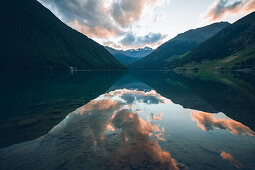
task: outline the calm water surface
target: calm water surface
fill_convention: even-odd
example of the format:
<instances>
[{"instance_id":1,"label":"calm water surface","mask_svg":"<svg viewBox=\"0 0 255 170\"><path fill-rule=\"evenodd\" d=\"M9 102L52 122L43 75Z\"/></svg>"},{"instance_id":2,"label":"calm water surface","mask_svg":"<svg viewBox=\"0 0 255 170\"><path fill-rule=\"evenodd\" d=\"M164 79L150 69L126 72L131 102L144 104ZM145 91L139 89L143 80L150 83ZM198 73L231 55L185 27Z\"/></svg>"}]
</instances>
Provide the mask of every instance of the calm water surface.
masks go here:
<instances>
[{"instance_id":1,"label":"calm water surface","mask_svg":"<svg viewBox=\"0 0 255 170\"><path fill-rule=\"evenodd\" d=\"M61 72L37 72L35 73L7 73L2 76L1 92L2 96L1 100L0 151L0 169L255 169L255 112L255 75L251 74L229 73L184 73L180 74L160 72L78 72L71 73Z\"/></svg>"}]
</instances>

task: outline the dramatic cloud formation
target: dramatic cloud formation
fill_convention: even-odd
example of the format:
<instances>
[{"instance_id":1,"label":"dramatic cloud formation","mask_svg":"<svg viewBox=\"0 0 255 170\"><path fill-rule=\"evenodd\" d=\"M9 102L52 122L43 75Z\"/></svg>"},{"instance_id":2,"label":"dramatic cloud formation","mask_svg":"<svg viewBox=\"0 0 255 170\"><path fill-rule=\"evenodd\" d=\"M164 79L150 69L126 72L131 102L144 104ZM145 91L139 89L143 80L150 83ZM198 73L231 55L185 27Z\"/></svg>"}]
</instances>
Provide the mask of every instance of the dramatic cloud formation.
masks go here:
<instances>
[{"instance_id":1,"label":"dramatic cloud formation","mask_svg":"<svg viewBox=\"0 0 255 170\"><path fill-rule=\"evenodd\" d=\"M237 168L242 168L243 167L242 163L235 159L231 154L224 151L222 151L220 155L221 155L222 158L227 160L233 165Z\"/></svg>"},{"instance_id":2,"label":"dramatic cloud formation","mask_svg":"<svg viewBox=\"0 0 255 170\"><path fill-rule=\"evenodd\" d=\"M107 38L113 36L119 35L122 31L117 27L111 26L113 27L106 27L101 25L97 25L89 26L82 24L77 20L71 22L69 22L69 26L70 26L80 32L92 38L92 37Z\"/></svg>"},{"instance_id":3,"label":"dramatic cloud formation","mask_svg":"<svg viewBox=\"0 0 255 170\"><path fill-rule=\"evenodd\" d=\"M102 110L115 109L120 106L120 103L112 100L103 100L99 101L92 101L88 103L88 104L81 107L76 111L77 113L82 114L85 112L93 111L98 110Z\"/></svg>"},{"instance_id":4,"label":"dramatic cloud formation","mask_svg":"<svg viewBox=\"0 0 255 170\"><path fill-rule=\"evenodd\" d=\"M134 35L130 36L127 32L132 32L132 27L128 27L140 19L145 9L152 9L160 4L162 5L166 0L38 0L53 12L57 16L64 22L73 28L86 35L91 38L107 38L108 40L107 44L113 47L118 48L125 46L139 48L134 45L139 45L139 47L154 44L158 41L162 39L162 35L158 33L151 33L143 37L135 37ZM119 42L112 43L109 39L111 37L117 37L125 35L125 38ZM119 43L123 45L115 45Z\"/></svg>"},{"instance_id":5,"label":"dramatic cloud formation","mask_svg":"<svg viewBox=\"0 0 255 170\"><path fill-rule=\"evenodd\" d=\"M102 0L82 0L84 1L78 0L40 0L40 2L50 9L59 17L66 23L67 23L74 28L87 35L91 37L109 37L115 35L121 34L122 30L115 23L109 14L108 10Z\"/></svg>"},{"instance_id":6,"label":"dramatic cloud formation","mask_svg":"<svg viewBox=\"0 0 255 170\"><path fill-rule=\"evenodd\" d=\"M41 169L57 169L61 166L61 169L88 169L168 169L175 170L179 169L177 166L177 161L173 158L169 152L163 150L156 139L150 137L154 135L160 140L166 140L160 136L164 133L164 128L160 129L158 125L152 124L149 120L145 121L136 113L126 109L125 108L128 104L120 99L120 95L123 95L127 93L140 96L145 95L158 96L160 99L160 95L152 91L147 93L143 92L123 90L117 90L103 95L83 106L71 113L48 133L41 137L32 141L26 142L12 146L4 150L0 150L1 156L4 155L3 164L6 169L15 169L16 165L12 163L22 164L22 168L27 169L31 169L31 164L34 167L40 166ZM43 163L46 156L48 159L47 164Z\"/></svg>"},{"instance_id":7,"label":"dramatic cloud formation","mask_svg":"<svg viewBox=\"0 0 255 170\"><path fill-rule=\"evenodd\" d=\"M202 130L207 131L212 130L215 128L227 130L231 132L233 134L239 135L244 134L251 136L255 136L255 132L250 129L250 128L246 126L241 123L231 119L220 119L216 118L214 114L196 111L191 110L191 114L190 112L191 117L194 122L197 122L197 126L201 128Z\"/></svg>"},{"instance_id":8,"label":"dramatic cloud formation","mask_svg":"<svg viewBox=\"0 0 255 170\"><path fill-rule=\"evenodd\" d=\"M149 33L149 34L144 36L140 36L136 37L133 33L127 33L124 38L120 41L121 44L125 46L131 47L135 46L140 47L149 46L147 45L152 45L156 44L162 40L167 36L165 35L163 35L159 33Z\"/></svg>"},{"instance_id":9,"label":"dramatic cloud formation","mask_svg":"<svg viewBox=\"0 0 255 170\"><path fill-rule=\"evenodd\" d=\"M121 136L123 136L124 141L120 143L120 147L117 151L113 156L115 161L113 162L117 163L117 167L121 167L121 162L127 158L130 166L126 166L128 170L131 166L133 169L149 169L147 168L156 169L171 169L175 170L178 169L176 160L172 158L168 152L162 150L158 143L154 140L150 139L151 132L157 131L157 126L153 125L148 122L143 120L135 113L125 110L121 110L123 111L118 112L116 116L113 121L113 123L118 129L122 129Z\"/></svg>"},{"instance_id":10,"label":"dramatic cloud formation","mask_svg":"<svg viewBox=\"0 0 255 170\"><path fill-rule=\"evenodd\" d=\"M245 14L251 12L255 10L255 0L248 0L236 1L231 4L228 3L228 0L217 0L211 7L205 17L205 19L209 19L208 20L213 22L214 21L220 20L225 14Z\"/></svg>"},{"instance_id":11,"label":"dramatic cloud formation","mask_svg":"<svg viewBox=\"0 0 255 170\"><path fill-rule=\"evenodd\" d=\"M112 6L111 10L111 14L115 21L121 25L121 26L125 26L138 20L139 20L140 17L145 6L148 5L155 5L157 0L115 0Z\"/></svg>"}]
</instances>

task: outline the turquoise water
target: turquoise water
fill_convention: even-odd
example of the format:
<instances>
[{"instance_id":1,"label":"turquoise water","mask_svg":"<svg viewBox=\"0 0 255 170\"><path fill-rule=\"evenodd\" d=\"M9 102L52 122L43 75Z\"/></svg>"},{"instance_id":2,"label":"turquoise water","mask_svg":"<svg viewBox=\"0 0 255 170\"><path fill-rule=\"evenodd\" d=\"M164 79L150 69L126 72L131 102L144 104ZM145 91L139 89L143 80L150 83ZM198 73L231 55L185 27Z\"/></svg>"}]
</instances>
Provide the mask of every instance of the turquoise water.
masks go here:
<instances>
[{"instance_id":1,"label":"turquoise water","mask_svg":"<svg viewBox=\"0 0 255 170\"><path fill-rule=\"evenodd\" d=\"M254 86L254 76L250 74L224 74L216 73L206 78L198 74L181 74L157 72L132 72L128 73L120 72L87 72L65 73L32 73L25 78L19 75L19 79L7 77L2 89L6 92L4 98L6 103L2 107L7 114L2 114L1 130L0 169L255 169L254 163L255 159L254 104L255 99ZM26 134L25 138L22 134Z\"/></svg>"}]
</instances>

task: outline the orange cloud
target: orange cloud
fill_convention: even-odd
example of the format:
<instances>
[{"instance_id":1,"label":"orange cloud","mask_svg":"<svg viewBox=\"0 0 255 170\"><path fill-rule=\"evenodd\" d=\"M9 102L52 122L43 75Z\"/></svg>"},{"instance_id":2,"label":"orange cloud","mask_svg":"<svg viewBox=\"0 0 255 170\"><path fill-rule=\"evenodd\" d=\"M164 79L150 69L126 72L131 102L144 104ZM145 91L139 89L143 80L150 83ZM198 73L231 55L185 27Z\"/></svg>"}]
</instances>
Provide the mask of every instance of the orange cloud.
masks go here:
<instances>
[{"instance_id":1,"label":"orange cloud","mask_svg":"<svg viewBox=\"0 0 255 170\"><path fill-rule=\"evenodd\" d=\"M107 124L106 125L106 130L109 131L115 131L117 129L114 128L110 122Z\"/></svg>"},{"instance_id":2,"label":"orange cloud","mask_svg":"<svg viewBox=\"0 0 255 170\"><path fill-rule=\"evenodd\" d=\"M153 112L151 115L152 120L161 120L163 116L163 113L158 114L160 115L155 115Z\"/></svg>"},{"instance_id":3,"label":"orange cloud","mask_svg":"<svg viewBox=\"0 0 255 170\"><path fill-rule=\"evenodd\" d=\"M140 118L138 114L125 109L124 110L122 101L114 101L107 97L111 92L101 96L69 114L60 124L56 126L47 134L35 140L16 145L16 146L1 152L5 157L4 164L6 169L15 169L16 165L12 162L22 163L22 168L27 169L33 165L41 164L41 169L56 169L60 167L66 169L79 169L82 167L85 169L165 169L178 170L181 164L174 159L169 152L163 150L160 146L157 140L152 139L150 136L156 134L161 140L161 136L164 132L164 128L160 129L158 125L154 125L148 120L146 121ZM50 161L45 165L45 159L34 159L32 155L36 155L40 158L48 157ZM153 92L147 93L137 92L141 94L152 94L157 95ZM71 161L64 165L62 161ZM115 93L114 98L118 97L119 93ZM44 150L41 153L42 145Z\"/></svg>"},{"instance_id":4,"label":"orange cloud","mask_svg":"<svg viewBox=\"0 0 255 170\"><path fill-rule=\"evenodd\" d=\"M190 114L193 121L196 122L198 127L205 131L213 130L214 128L223 129L230 131L233 134L239 135L244 134L251 136L255 136L255 132L250 129L250 128L246 126L241 123L231 119L219 119L214 116L214 114L197 111L191 110Z\"/></svg>"},{"instance_id":5,"label":"orange cloud","mask_svg":"<svg viewBox=\"0 0 255 170\"><path fill-rule=\"evenodd\" d=\"M165 130L165 128L162 128L161 131L158 131L160 132L154 135L156 136L158 140L165 141L167 140L161 136L164 134Z\"/></svg>"},{"instance_id":6,"label":"orange cloud","mask_svg":"<svg viewBox=\"0 0 255 170\"><path fill-rule=\"evenodd\" d=\"M114 167L120 167L121 162L130 162L125 166L127 169L131 168L137 169L141 168L146 169L150 168L159 169L171 169L175 170L178 169L176 160L172 158L168 152L162 150L157 141L151 139L152 132L157 132L161 130L156 125L152 125L149 121L145 121L140 118L138 114L131 112L127 110L120 110L116 115L113 122L116 128L122 129L123 142L120 145L120 147L117 152L113 155L114 163Z\"/></svg>"},{"instance_id":7,"label":"orange cloud","mask_svg":"<svg viewBox=\"0 0 255 170\"><path fill-rule=\"evenodd\" d=\"M227 14L246 14L251 12L255 10L255 0L251 0L237 1L231 4L227 4L228 2L228 0L219 0L212 4L212 5L204 18L210 21L211 22L217 21L219 20Z\"/></svg>"},{"instance_id":8,"label":"orange cloud","mask_svg":"<svg viewBox=\"0 0 255 170\"><path fill-rule=\"evenodd\" d=\"M221 155L222 158L227 160L233 165L237 168L242 168L243 167L242 163L235 159L231 154L224 151L222 151L220 155Z\"/></svg>"},{"instance_id":9,"label":"orange cloud","mask_svg":"<svg viewBox=\"0 0 255 170\"><path fill-rule=\"evenodd\" d=\"M76 111L77 112L82 115L83 114L90 111L100 111L105 110L118 108L116 107L120 105L119 104L117 101L111 100L102 100L98 101L92 100L92 101L88 103L89 104L83 106Z\"/></svg>"},{"instance_id":10,"label":"orange cloud","mask_svg":"<svg viewBox=\"0 0 255 170\"><path fill-rule=\"evenodd\" d=\"M87 26L83 24L82 24L76 20L74 21L69 23L68 25L73 28L89 37L98 38L107 38L118 35L122 32L121 31L113 27L111 28L107 28L103 26L98 25L92 26Z\"/></svg>"}]
</instances>

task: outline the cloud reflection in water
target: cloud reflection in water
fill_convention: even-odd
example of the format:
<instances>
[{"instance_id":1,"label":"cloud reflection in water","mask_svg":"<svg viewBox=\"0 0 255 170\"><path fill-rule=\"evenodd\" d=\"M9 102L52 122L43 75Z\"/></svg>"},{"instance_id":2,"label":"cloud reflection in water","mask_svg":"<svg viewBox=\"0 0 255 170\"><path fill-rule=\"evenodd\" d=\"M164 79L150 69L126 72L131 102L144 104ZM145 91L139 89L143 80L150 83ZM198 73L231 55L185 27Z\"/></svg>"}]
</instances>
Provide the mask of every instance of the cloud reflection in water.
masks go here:
<instances>
[{"instance_id":1,"label":"cloud reflection in water","mask_svg":"<svg viewBox=\"0 0 255 170\"><path fill-rule=\"evenodd\" d=\"M255 132L250 129L250 128L246 126L241 123L231 119L227 119L217 118L214 114L191 110L190 114L193 121L197 123L197 126L201 128L202 130L207 131L213 130L214 128L227 130L233 134L240 135L245 134L251 136L255 136Z\"/></svg>"},{"instance_id":2,"label":"cloud reflection in water","mask_svg":"<svg viewBox=\"0 0 255 170\"><path fill-rule=\"evenodd\" d=\"M180 160L194 169L205 169L209 167L208 162L212 161L225 164L218 168L230 166L228 162L221 159L226 159L235 166L239 166L236 162L234 158L227 153L223 152L219 155L219 151L227 149L220 143L210 141L213 139L218 140L216 133L207 133L207 138L199 137L202 131L193 131L197 128L191 120L190 115L200 128L206 131L212 130L216 128L227 130L234 134L246 134L250 136L254 136L254 132L246 126L238 122L228 118L223 119L217 117L213 114L196 111L191 111L171 102L154 91L145 92L141 91L123 89L110 92L102 95L83 106L70 113L65 119L56 126L47 134L35 140L11 146L0 150L0 165L0 169L34 169L34 167L41 167L41 169L150 169L183 169L188 168L176 160ZM227 144L229 139L237 141L239 145L244 145L246 141L241 141L235 136L229 134L229 138L220 138ZM238 149L233 141L227 148ZM198 146L202 145L204 149L196 148ZM250 148L255 145L251 142ZM248 167L246 162L242 161Z\"/></svg>"},{"instance_id":3,"label":"cloud reflection in water","mask_svg":"<svg viewBox=\"0 0 255 170\"><path fill-rule=\"evenodd\" d=\"M228 153L224 151L222 151L220 155L221 155L222 158L228 160L231 164L237 168L242 168L243 167L242 163L235 159L232 154Z\"/></svg>"},{"instance_id":4,"label":"cloud reflection in water","mask_svg":"<svg viewBox=\"0 0 255 170\"><path fill-rule=\"evenodd\" d=\"M151 105L152 104L164 103L166 99L162 97L154 91L148 92L142 92L127 90L117 90L100 96L96 99L70 113L63 121L56 126L47 134L35 140L23 143L0 150L0 152L4 157L3 163L9 169L19 168L18 165L22 165L23 169L33 169L33 167L40 167L43 169L55 169L59 168L78 169L82 168L87 169L118 169L122 168L131 169L178 169L176 160L172 158L170 153L162 149L157 140L165 141L163 137L164 128L160 128L158 124L153 124L149 119L145 120L140 117L138 113L133 111L129 106L137 102ZM47 164L44 163L45 158L47 158ZM3 166L0 163L0 168Z\"/></svg>"}]
</instances>

